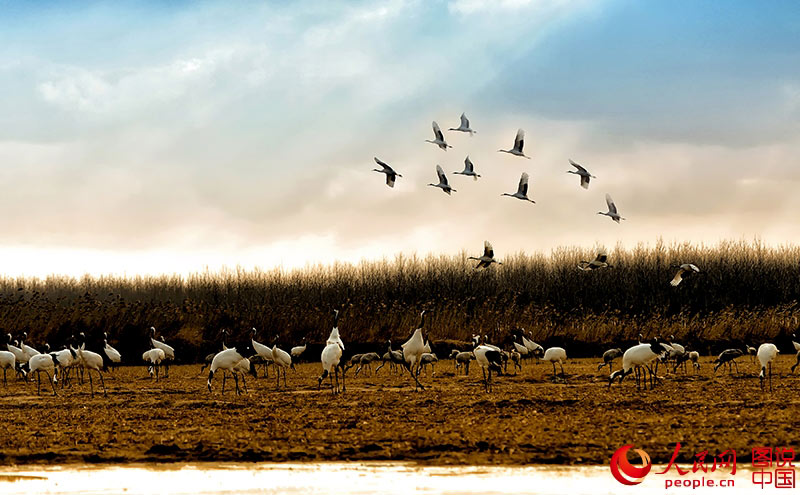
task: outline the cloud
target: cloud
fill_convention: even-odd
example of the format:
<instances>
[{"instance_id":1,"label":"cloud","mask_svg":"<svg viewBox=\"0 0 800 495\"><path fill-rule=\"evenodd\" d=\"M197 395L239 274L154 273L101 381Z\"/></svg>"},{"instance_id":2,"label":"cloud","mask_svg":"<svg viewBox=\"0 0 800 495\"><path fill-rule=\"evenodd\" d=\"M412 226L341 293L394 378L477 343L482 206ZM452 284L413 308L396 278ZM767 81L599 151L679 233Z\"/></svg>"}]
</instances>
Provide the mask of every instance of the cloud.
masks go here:
<instances>
[{"instance_id":1,"label":"cloud","mask_svg":"<svg viewBox=\"0 0 800 495\"><path fill-rule=\"evenodd\" d=\"M577 4L587 2L580 2L573 0L452 0L448 2L448 9L450 12L462 15L470 15L479 13L511 11L528 8L533 8L537 10L544 11L567 7Z\"/></svg>"},{"instance_id":2,"label":"cloud","mask_svg":"<svg viewBox=\"0 0 800 495\"><path fill-rule=\"evenodd\" d=\"M56 66L50 69L51 75L37 85L39 93L46 102L68 111L112 116L116 119L131 113L135 113L182 97L197 86L208 82L219 71L235 57L244 55L240 50L224 49L201 54L202 56L175 60L165 65L150 66L137 69L93 70L69 66Z\"/></svg>"}]
</instances>

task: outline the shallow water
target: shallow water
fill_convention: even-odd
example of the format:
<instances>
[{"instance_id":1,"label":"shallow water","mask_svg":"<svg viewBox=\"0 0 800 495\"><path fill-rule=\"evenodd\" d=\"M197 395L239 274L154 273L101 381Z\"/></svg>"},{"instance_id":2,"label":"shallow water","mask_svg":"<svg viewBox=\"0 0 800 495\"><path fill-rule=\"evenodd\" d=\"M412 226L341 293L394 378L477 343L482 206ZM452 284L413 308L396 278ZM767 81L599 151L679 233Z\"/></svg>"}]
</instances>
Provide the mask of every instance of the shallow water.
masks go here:
<instances>
[{"instance_id":1,"label":"shallow water","mask_svg":"<svg viewBox=\"0 0 800 495\"><path fill-rule=\"evenodd\" d=\"M648 476L642 484L631 487L623 486L613 479L607 466L471 466L435 467L398 463L300 463L238 464L194 463L179 465L153 465L93 466L89 465L0 467L0 492L5 495L56 494L110 494L149 495L161 493L180 494L248 494L255 493L350 494L354 495L375 493L405 495L412 493L437 494L611 494L695 491L690 488L664 489L664 476ZM761 488L750 483L750 473L743 470L735 476L736 488L726 488L722 493L747 493ZM701 487L700 492L719 489Z\"/></svg>"}]
</instances>

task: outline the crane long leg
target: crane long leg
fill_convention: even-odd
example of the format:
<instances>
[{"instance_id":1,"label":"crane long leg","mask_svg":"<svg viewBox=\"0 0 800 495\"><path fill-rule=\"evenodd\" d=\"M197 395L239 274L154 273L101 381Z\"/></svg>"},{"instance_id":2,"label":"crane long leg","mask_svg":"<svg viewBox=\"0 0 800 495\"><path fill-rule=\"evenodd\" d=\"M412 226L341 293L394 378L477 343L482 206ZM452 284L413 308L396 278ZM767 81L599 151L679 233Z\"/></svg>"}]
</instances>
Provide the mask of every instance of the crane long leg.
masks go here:
<instances>
[{"instance_id":1,"label":"crane long leg","mask_svg":"<svg viewBox=\"0 0 800 495\"><path fill-rule=\"evenodd\" d=\"M92 399L93 397L93 383L91 373L89 370L87 373L89 377L90 385L90 389Z\"/></svg>"},{"instance_id":2,"label":"crane long leg","mask_svg":"<svg viewBox=\"0 0 800 495\"><path fill-rule=\"evenodd\" d=\"M415 392L418 386L420 388L423 390L425 389L424 387L419 381L412 370L411 367L406 367L412 377L416 383Z\"/></svg>"},{"instance_id":3,"label":"crane long leg","mask_svg":"<svg viewBox=\"0 0 800 495\"><path fill-rule=\"evenodd\" d=\"M771 379L772 375L771 366L771 361L769 364L769 381L770 391L772 391L772 384Z\"/></svg>"},{"instance_id":4,"label":"crane long leg","mask_svg":"<svg viewBox=\"0 0 800 495\"><path fill-rule=\"evenodd\" d=\"M100 370L96 370L101 380L101 384L103 388L104 397L108 397L107 396L106 388L104 384L104 379L101 371Z\"/></svg>"},{"instance_id":5,"label":"crane long leg","mask_svg":"<svg viewBox=\"0 0 800 495\"><path fill-rule=\"evenodd\" d=\"M646 365L644 365L650 375L650 384L651 390L654 388L655 384L654 378L653 377L655 376L653 370L650 366ZM657 365L656 363L656 367L657 369ZM646 385L645 388L646 390Z\"/></svg>"},{"instance_id":6,"label":"crane long leg","mask_svg":"<svg viewBox=\"0 0 800 495\"><path fill-rule=\"evenodd\" d=\"M57 394L53 380L50 374L45 369L45 372L51 385L53 392L54 396L57 395Z\"/></svg>"}]
</instances>

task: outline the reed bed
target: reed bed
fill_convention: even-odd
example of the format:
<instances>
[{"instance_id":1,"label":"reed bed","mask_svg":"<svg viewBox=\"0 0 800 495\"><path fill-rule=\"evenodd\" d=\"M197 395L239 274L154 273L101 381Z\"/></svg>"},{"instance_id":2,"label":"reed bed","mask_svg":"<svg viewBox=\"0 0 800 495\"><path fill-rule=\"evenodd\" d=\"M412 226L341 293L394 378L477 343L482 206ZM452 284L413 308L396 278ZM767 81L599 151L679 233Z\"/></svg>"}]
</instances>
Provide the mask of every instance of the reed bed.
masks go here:
<instances>
[{"instance_id":1,"label":"reed bed","mask_svg":"<svg viewBox=\"0 0 800 495\"><path fill-rule=\"evenodd\" d=\"M388 338L402 339L416 326L421 309L433 310L429 321L432 338L468 340L473 332L487 333L498 342L516 327L532 331L535 339L549 343L562 343L582 353L594 345L634 341L637 335L675 335L675 339L702 350L726 341L755 343L764 339L784 339L797 328L800 291L800 246L765 246L758 242L724 242L714 246L658 243L654 246L608 250L609 260L615 268L583 272L577 269L578 261L593 259L596 250L561 248L546 254L515 254L502 259L505 264L477 272L465 252L457 256L404 256L360 263L311 266L297 270L254 270L232 269L181 276L92 277L0 278L0 328L15 335L27 330L30 342L59 344L71 333L81 331L100 339L104 331L110 334L110 341L130 353L147 347L146 330L152 325L182 352L183 360L193 360L218 346L219 329L228 327L234 335L245 336L252 326L284 343L296 343L306 336L310 342L323 342L330 329L332 308L342 309L341 329L347 341L381 343ZM694 262L703 272L674 288L668 284L676 270L670 265Z\"/></svg>"}]
</instances>

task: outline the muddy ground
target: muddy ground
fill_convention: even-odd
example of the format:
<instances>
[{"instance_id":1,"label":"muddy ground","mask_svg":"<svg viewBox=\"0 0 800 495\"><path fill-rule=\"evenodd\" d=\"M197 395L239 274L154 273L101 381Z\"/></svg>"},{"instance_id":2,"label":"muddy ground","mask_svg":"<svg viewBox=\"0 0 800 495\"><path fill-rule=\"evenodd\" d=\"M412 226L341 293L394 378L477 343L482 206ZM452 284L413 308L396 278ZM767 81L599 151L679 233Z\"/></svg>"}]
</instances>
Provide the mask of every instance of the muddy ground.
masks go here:
<instances>
[{"instance_id":1,"label":"muddy ground","mask_svg":"<svg viewBox=\"0 0 800 495\"><path fill-rule=\"evenodd\" d=\"M230 379L222 396L220 375L215 380L213 394L206 391L206 373L199 374L200 365L172 367L169 378L151 382L144 367L126 367L107 375L108 397L90 397L88 383L63 389L56 398L48 388L37 398L35 385L11 379L7 388L0 388L0 464L105 462L400 460L431 464L607 463L614 450L628 442L644 448L656 462L668 462L676 441L682 443L685 461L696 452L736 449L739 463L747 462L751 447L768 445L800 447L799 376L788 376L795 356L781 355L776 364L772 392L761 393L755 364L747 357L740 359L740 376L721 371L714 376L706 356L699 374L665 373L657 389L638 392L632 379L607 389L608 371L596 371L597 359L571 360L565 367L565 379L553 382L551 364L526 364L518 375L497 378L493 393L484 393L479 368L473 363L470 376L454 375L452 361L440 362L433 377L420 377L427 390L415 393L408 374L394 374L386 367L376 376L348 376L346 393L337 396L316 387L320 364L303 364L288 373L288 388L277 390L272 369L269 378L247 379L248 393L236 397Z\"/></svg>"}]
</instances>

